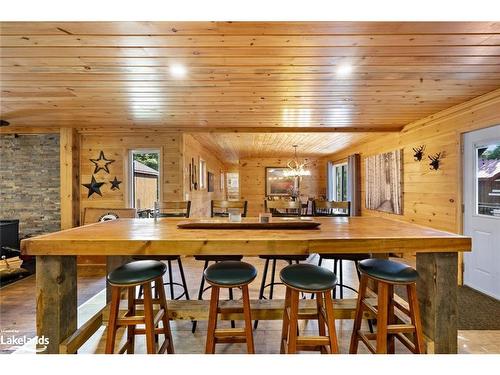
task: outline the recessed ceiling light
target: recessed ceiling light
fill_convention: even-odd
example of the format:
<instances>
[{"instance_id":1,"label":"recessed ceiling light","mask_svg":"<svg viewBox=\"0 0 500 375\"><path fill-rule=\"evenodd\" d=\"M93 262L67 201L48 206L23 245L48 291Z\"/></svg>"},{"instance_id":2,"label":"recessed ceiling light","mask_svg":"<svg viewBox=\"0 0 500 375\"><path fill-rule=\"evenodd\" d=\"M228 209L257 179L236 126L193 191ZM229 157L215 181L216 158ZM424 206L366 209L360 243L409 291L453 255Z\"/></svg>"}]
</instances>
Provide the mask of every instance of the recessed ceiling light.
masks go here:
<instances>
[{"instance_id":1,"label":"recessed ceiling light","mask_svg":"<svg viewBox=\"0 0 500 375\"><path fill-rule=\"evenodd\" d=\"M170 69L171 74L175 77L183 77L186 75L187 71L186 67L180 64L175 64L171 66Z\"/></svg>"},{"instance_id":2,"label":"recessed ceiling light","mask_svg":"<svg viewBox=\"0 0 500 375\"><path fill-rule=\"evenodd\" d=\"M353 69L352 65L346 64L342 65L340 65L337 69L336 73L339 75L344 76L349 75L353 70Z\"/></svg>"}]
</instances>

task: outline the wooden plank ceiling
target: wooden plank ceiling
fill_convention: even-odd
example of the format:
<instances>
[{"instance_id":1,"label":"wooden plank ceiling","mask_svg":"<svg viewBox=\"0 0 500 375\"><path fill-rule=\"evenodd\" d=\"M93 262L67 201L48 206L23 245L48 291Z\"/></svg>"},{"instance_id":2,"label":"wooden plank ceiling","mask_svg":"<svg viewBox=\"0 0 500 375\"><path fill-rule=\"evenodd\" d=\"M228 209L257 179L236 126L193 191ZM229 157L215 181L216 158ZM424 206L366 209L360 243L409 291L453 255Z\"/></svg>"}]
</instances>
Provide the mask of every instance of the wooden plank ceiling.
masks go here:
<instances>
[{"instance_id":1,"label":"wooden plank ceiling","mask_svg":"<svg viewBox=\"0 0 500 375\"><path fill-rule=\"evenodd\" d=\"M500 87L500 23L495 22L133 22L5 22L0 25L1 35L0 46L1 118L18 127L63 127L120 129L127 128L181 129L194 132L271 132L290 131L311 132L324 131L347 132L344 136L305 136L312 149L324 145L322 152L331 151L332 145L358 140L367 135L354 135L349 132L397 131L408 123ZM292 143L290 135L198 136L231 157L254 154L248 144L263 142L253 148L268 152L262 147ZM180 67L186 71L182 78L173 74L171 70Z\"/></svg>"}]
</instances>

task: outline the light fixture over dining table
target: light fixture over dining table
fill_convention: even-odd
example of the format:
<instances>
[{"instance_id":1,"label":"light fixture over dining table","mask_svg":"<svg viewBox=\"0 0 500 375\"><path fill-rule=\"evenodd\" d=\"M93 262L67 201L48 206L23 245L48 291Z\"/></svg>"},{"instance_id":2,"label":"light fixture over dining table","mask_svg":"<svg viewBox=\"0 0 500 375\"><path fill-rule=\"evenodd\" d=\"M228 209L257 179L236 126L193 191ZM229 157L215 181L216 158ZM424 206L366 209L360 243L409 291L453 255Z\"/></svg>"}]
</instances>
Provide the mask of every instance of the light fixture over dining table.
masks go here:
<instances>
[{"instance_id":1,"label":"light fixture over dining table","mask_svg":"<svg viewBox=\"0 0 500 375\"><path fill-rule=\"evenodd\" d=\"M298 145L293 145L294 149L294 158L288 161L287 164L288 169L284 169L283 175L289 177L295 177L310 176L311 174L310 170L306 169L308 164L306 159L302 162L298 159L297 154L297 149Z\"/></svg>"}]
</instances>

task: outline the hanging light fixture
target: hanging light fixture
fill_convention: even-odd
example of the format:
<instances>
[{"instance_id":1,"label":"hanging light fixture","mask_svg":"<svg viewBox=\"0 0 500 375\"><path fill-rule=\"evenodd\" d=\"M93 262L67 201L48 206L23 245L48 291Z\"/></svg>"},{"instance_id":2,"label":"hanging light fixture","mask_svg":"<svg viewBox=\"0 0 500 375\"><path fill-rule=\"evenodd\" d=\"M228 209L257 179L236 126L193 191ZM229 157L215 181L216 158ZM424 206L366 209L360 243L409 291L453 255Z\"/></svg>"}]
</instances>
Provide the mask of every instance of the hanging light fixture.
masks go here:
<instances>
[{"instance_id":1,"label":"hanging light fixture","mask_svg":"<svg viewBox=\"0 0 500 375\"><path fill-rule=\"evenodd\" d=\"M295 177L310 176L311 174L310 170L306 169L307 167L307 158L304 162L300 162L297 156L297 149L298 145L293 145L294 149L295 149L294 153L294 157L293 159L288 161L287 165L288 169L284 170L283 174L287 177Z\"/></svg>"}]
</instances>

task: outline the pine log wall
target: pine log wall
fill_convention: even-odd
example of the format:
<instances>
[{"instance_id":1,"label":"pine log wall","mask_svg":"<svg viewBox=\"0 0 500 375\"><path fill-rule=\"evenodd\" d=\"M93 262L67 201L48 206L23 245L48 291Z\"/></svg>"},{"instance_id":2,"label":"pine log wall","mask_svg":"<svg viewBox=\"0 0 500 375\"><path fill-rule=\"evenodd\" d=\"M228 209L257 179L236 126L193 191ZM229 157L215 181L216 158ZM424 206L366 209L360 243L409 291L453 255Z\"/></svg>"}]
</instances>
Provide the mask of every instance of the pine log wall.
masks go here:
<instances>
[{"instance_id":1,"label":"pine log wall","mask_svg":"<svg viewBox=\"0 0 500 375\"><path fill-rule=\"evenodd\" d=\"M462 232L462 192L461 188L462 172L461 135L466 132L500 124L500 89L407 125L398 133L390 133L382 136L378 135L322 159L323 164L328 160L339 162L346 160L348 154L361 153L361 183L362 215L371 216L385 216L452 232L458 233ZM393 150L399 148L403 149L403 216L365 209L366 180L365 157ZM430 169L428 156L440 152L445 154L438 171ZM413 148L425 145L425 154L421 162L415 161Z\"/></svg>"},{"instance_id":2,"label":"pine log wall","mask_svg":"<svg viewBox=\"0 0 500 375\"><path fill-rule=\"evenodd\" d=\"M210 216L210 202L212 199L216 200L225 199L225 194L224 183L221 187L221 173L225 173L226 169L225 165L190 134L183 134L183 186L184 196L186 200L191 200L191 217L205 217ZM213 173L214 177L214 185L213 192L208 192L208 185L201 189L198 185L198 189L190 188L189 169L189 165L193 159L196 165L196 171L199 175L199 162L200 158L206 162L206 166L207 172Z\"/></svg>"},{"instance_id":3,"label":"pine log wall","mask_svg":"<svg viewBox=\"0 0 500 375\"><path fill-rule=\"evenodd\" d=\"M143 134L139 133L109 134L103 134L85 134L81 135L80 156L80 215L83 215L85 207L112 208L130 207L128 184L129 173L128 168L128 154L130 150L145 148L155 148L160 149L162 162L160 188L162 200L182 200L182 161L181 157L183 145L182 134L174 133ZM108 164L109 174L102 170L94 174L94 164L88 159L97 159L101 150L107 159L114 159L114 163ZM88 189L82 185L90 182L93 174L98 182L106 182L101 188L102 196L95 194L88 198ZM109 181L113 180L115 176L122 182L119 190L112 190Z\"/></svg>"}]
</instances>

